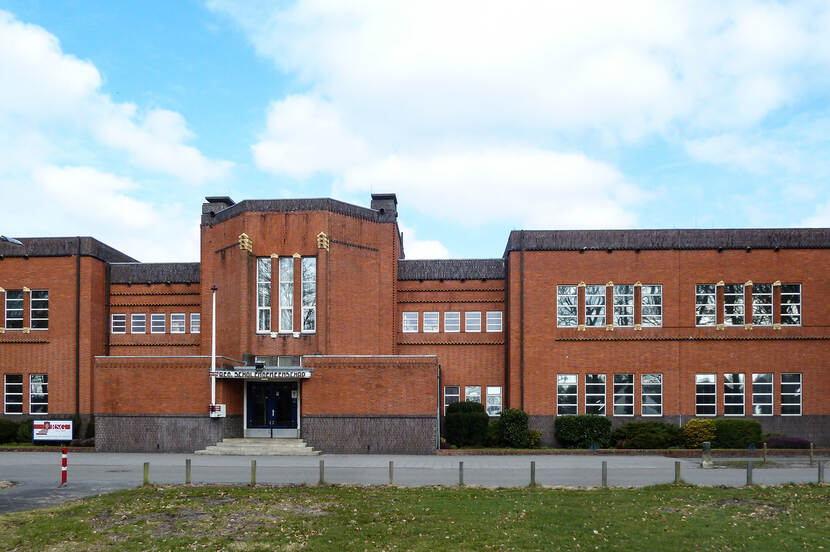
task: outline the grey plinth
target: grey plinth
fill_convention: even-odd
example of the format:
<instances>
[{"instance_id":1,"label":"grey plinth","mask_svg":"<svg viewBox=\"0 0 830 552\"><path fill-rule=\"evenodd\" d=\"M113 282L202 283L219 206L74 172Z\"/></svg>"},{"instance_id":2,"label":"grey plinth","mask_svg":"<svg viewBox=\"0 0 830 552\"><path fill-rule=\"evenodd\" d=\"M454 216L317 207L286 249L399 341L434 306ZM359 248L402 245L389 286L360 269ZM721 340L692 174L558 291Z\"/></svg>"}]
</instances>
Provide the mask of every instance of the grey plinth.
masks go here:
<instances>
[{"instance_id":1,"label":"grey plinth","mask_svg":"<svg viewBox=\"0 0 830 552\"><path fill-rule=\"evenodd\" d=\"M711 443L707 441L702 443L703 449L702 448L701 467L704 468L712 468L713 466L711 447Z\"/></svg>"}]
</instances>

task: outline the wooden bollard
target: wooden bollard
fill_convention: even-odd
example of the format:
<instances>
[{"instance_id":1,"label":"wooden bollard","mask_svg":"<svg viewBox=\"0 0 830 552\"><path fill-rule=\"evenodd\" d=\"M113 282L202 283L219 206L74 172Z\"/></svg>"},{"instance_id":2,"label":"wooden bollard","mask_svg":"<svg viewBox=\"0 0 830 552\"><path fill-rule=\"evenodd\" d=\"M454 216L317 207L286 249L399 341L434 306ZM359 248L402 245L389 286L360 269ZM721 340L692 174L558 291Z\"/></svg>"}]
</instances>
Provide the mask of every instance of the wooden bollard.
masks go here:
<instances>
[{"instance_id":1,"label":"wooden bollard","mask_svg":"<svg viewBox=\"0 0 830 552\"><path fill-rule=\"evenodd\" d=\"M318 484L320 485L324 485L325 483L324 468L324 460L320 460L319 463L319 479Z\"/></svg>"},{"instance_id":2,"label":"wooden bollard","mask_svg":"<svg viewBox=\"0 0 830 552\"><path fill-rule=\"evenodd\" d=\"M251 460L251 479L250 486L255 488L256 484L256 460Z\"/></svg>"},{"instance_id":3,"label":"wooden bollard","mask_svg":"<svg viewBox=\"0 0 830 552\"><path fill-rule=\"evenodd\" d=\"M749 486L753 485L753 465L752 461L748 461L746 465L746 485Z\"/></svg>"},{"instance_id":4,"label":"wooden bollard","mask_svg":"<svg viewBox=\"0 0 830 552\"><path fill-rule=\"evenodd\" d=\"M149 486L149 481L150 463L146 461L143 465L143 485L147 486L148 484Z\"/></svg>"},{"instance_id":5,"label":"wooden bollard","mask_svg":"<svg viewBox=\"0 0 830 552\"><path fill-rule=\"evenodd\" d=\"M535 461L531 461L530 466L530 487L535 487L536 485L536 468Z\"/></svg>"},{"instance_id":6,"label":"wooden bollard","mask_svg":"<svg viewBox=\"0 0 830 552\"><path fill-rule=\"evenodd\" d=\"M810 465L812 466L814 462L814 444L812 441L810 444L809 453L809 457Z\"/></svg>"},{"instance_id":7,"label":"wooden bollard","mask_svg":"<svg viewBox=\"0 0 830 552\"><path fill-rule=\"evenodd\" d=\"M602 461L602 473L601 477L602 481L602 487L607 487L607 461Z\"/></svg>"},{"instance_id":8,"label":"wooden bollard","mask_svg":"<svg viewBox=\"0 0 830 552\"><path fill-rule=\"evenodd\" d=\"M389 485L393 485L394 483L394 465L393 461L390 460L388 465Z\"/></svg>"},{"instance_id":9,"label":"wooden bollard","mask_svg":"<svg viewBox=\"0 0 830 552\"><path fill-rule=\"evenodd\" d=\"M464 461L459 461L459 480L458 485L460 486L464 486L463 462Z\"/></svg>"},{"instance_id":10,"label":"wooden bollard","mask_svg":"<svg viewBox=\"0 0 830 552\"><path fill-rule=\"evenodd\" d=\"M823 484L825 479L824 474L824 462L819 460L818 465L818 484Z\"/></svg>"},{"instance_id":11,"label":"wooden bollard","mask_svg":"<svg viewBox=\"0 0 830 552\"><path fill-rule=\"evenodd\" d=\"M681 473L681 462L679 461L675 461L674 481L675 485L682 482Z\"/></svg>"},{"instance_id":12,"label":"wooden bollard","mask_svg":"<svg viewBox=\"0 0 830 552\"><path fill-rule=\"evenodd\" d=\"M185 474L185 481L186 485L190 485L191 483L191 459L187 458L189 459L186 459Z\"/></svg>"},{"instance_id":13,"label":"wooden bollard","mask_svg":"<svg viewBox=\"0 0 830 552\"><path fill-rule=\"evenodd\" d=\"M767 444L765 441L763 444L763 462L766 463L767 461Z\"/></svg>"}]
</instances>

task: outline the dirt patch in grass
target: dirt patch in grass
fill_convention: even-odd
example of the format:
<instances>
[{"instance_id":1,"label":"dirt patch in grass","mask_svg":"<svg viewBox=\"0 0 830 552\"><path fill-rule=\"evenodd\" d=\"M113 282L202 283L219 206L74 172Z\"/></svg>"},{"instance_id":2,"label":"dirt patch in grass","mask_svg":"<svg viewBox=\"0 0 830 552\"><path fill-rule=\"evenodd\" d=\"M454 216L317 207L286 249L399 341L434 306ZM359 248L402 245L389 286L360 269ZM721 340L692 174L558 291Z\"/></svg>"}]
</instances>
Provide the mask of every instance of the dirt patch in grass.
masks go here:
<instances>
[{"instance_id":1,"label":"dirt patch in grass","mask_svg":"<svg viewBox=\"0 0 830 552\"><path fill-rule=\"evenodd\" d=\"M15 482L10 481L0 480L0 490L1 490L12 487L17 485L17 483Z\"/></svg>"}]
</instances>

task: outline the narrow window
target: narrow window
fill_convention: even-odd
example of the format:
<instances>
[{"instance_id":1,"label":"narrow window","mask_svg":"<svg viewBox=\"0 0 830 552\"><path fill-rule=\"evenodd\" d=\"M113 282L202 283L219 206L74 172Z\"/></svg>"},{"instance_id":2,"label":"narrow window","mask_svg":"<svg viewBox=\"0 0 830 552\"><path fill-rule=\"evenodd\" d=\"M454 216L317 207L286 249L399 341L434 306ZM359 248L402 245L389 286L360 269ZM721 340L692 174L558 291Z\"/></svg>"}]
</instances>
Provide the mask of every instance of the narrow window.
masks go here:
<instances>
[{"instance_id":1,"label":"narrow window","mask_svg":"<svg viewBox=\"0 0 830 552\"><path fill-rule=\"evenodd\" d=\"M726 284L724 287L724 324L727 326L740 326L744 325L745 316L744 305L744 284Z\"/></svg>"},{"instance_id":2,"label":"narrow window","mask_svg":"<svg viewBox=\"0 0 830 552\"><path fill-rule=\"evenodd\" d=\"M634 413L634 374L614 374L613 405L613 414L616 416L632 416Z\"/></svg>"},{"instance_id":3,"label":"narrow window","mask_svg":"<svg viewBox=\"0 0 830 552\"><path fill-rule=\"evenodd\" d=\"M486 411L489 416L497 416L501 414L502 408L502 395L500 386L487 386L486 389L487 394L486 399Z\"/></svg>"},{"instance_id":4,"label":"narrow window","mask_svg":"<svg viewBox=\"0 0 830 552\"><path fill-rule=\"evenodd\" d=\"M196 334L200 333L200 313L190 313L190 333Z\"/></svg>"},{"instance_id":5,"label":"narrow window","mask_svg":"<svg viewBox=\"0 0 830 552\"><path fill-rule=\"evenodd\" d=\"M418 332L418 328L419 324L418 319L418 312L402 312L402 331L405 333L413 333Z\"/></svg>"},{"instance_id":6,"label":"narrow window","mask_svg":"<svg viewBox=\"0 0 830 552\"><path fill-rule=\"evenodd\" d=\"M444 312L444 332L455 333L460 332L460 312Z\"/></svg>"},{"instance_id":7,"label":"narrow window","mask_svg":"<svg viewBox=\"0 0 830 552\"><path fill-rule=\"evenodd\" d=\"M717 302L716 295L716 284L697 284L696 291L695 322L696 326L715 326L717 318L716 313L716 306Z\"/></svg>"},{"instance_id":8,"label":"narrow window","mask_svg":"<svg viewBox=\"0 0 830 552\"><path fill-rule=\"evenodd\" d=\"M157 334L160 333L165 333L166 329L166 315L163 313L151 313L150 325L151 329L151 333Z\"/></svg>"},{"instance_id":9,"label":"narrow window","mask_svg":"<svg viewBox=\"0 0 830 552\"><path fill-rule=\"evenodd\" d=\"M29 414L48 414L48 376L45 374L30 374L30 394L29 396L30 404Z\"/></svg>"},{"instance_id":10,"label":"narrow window","mask_svg":"<svg viewBox=\"0 0 830 552\"><path fill-rule=\"evenodd\" d=\"M502 311L488 311L486 314L486 332L502 332Z\"/></svg>"},{"instance_id":11,"label":"narrow window","mask_svg":"<svg viewBox=\"0 0 830 552\"><path fill-rule=\"evenodd\" d=\"M23 382L23 378L22 374L6 374L4 378L4 414L22 414Z\"/></svg>"},{"instance_id":12,"label":"narrow window","mask_svg":"<svg viewBox=\"0 0 830 552\"><path fill-rule=\"evenodd\" d=\"M183 313L171 313L170 318L170 329L171 333L186 333L186 315Z\"/></svg>"},{"instance_id":13,"label":"narrow window","mask_svg":"<svg viewBox=\"0 0 830 552\"><path fill-rule=\"evenodd\" d=\"M294 259L291 257L283 257L279 259L279 332L293 332L293 312L294 278Z\"/></svg>"},{"instance_id":14,"label":"narrow window","mask_svg":"<svg viewBox=\"0 0 830 552\"><path fill-rule=\"evenodd\" d=\"M24 302L22 290L6 290L5 315L5 329L23 329L23 306Z\"/></svg>"},{"instance_id":15,"label":"narrow window","mask_svg":"<svg viewBox=\"0 0 830 552\"><path fill-rule=\"evenodd\" d=\"M619 327L633 327L634 323L634 285L613 285L613 325Z\"/></svg>"},{"instance_id":16,"label":"narrow window","mask_svg":"<svg viewBox=\"0 0 830 552\"><path fill-rule=\"evenodd\" d=\"M785 373L781 375L781 415L802 415L802 375L799 373Z\"/></svg>"},{"instance_id":17,"label":"narrow window","mask_svg":"<svg viewBox=\"0 0 830 552\"><path fill-rule=\"evenodd\" d=\"M126 334L126 314L115 314L115 313L111 315L111 334Z\"/></svg>"},{"instance_id":18,"label":"narrow window","mask_svg":"<svg viewBox=\"0 0 830 552\"><path fill-rule=\"evenodd\" d=\"M447 408L449 405L460 401L460 386L444 386L444 414L446 414Z\"/></svg>"},{"instance_id":19,"label":"narrow window","mask_svg":"<svg viewBox=\"0 0 830 552\"><path fill-rule=\"evenodd\" d=\"M716 379L714 374L698 374L695 376L696 390L696 416L716 416Z\"/></svg>"},{"instance_id":20,"label":"narrow window","mask_svg":"<svg viewBox=\"0 0 830 552\"><path fill-rule=\"evenodd\" d=\"M470 402L476 402L481 403L481 386L465 386L465 401Z\"/></svg>"},{"instance_id":21,"label":"narrow window","mask_svg":"<svg viewBox=\"0 0 830 552\"><path fill-rule=\"evenodd\" d=\"M801 326L801 284L783 284L781 287L781 324L785 326Z\"/></svg>"},{"instance_id":22,"label":"narrow window","mask_svg":"<svg viewBox=\"0 0 830 552\"><path fill-rule=\"evenodd\" d=\"M143 314L131 314L131 333L136 334L141 334L146 333L146 315L142 313Z\"/></svg>"},{"instance_id":23,"label":"narrow window","mask_svg":"<svg viewBox=\"0 0 830 552\"><path fill-rule=\"evenodd\" d=\"M257 332L271 332L271 279L272 275L271 262L271 258L267 257L259 257L257 260Z\"/></svg>"},{"instance_id":24,"label":"narrow window","mask_svg":"<svg viewBox=\"0 0 830 552\"><path fill-rule=\"evenodd\" d=\"M752 375L752 393L753 415L762 416L773 415L773 373L760 373Z\"/></svg>"},{"instance_id":25,"label":"narrow window","mask_svg":"<svg viewBox=\"0 0 830 552\"><path fill-rule=\"evenodd\" d=\"M481 332L481 312L469 311L465 313L465 332Z\"/></svg>"},{"instance_id":26,"label":"narrow window","mask_svg":"<svg viewBox=\"0 0 830 552\"><path fill-rule=\"evenodd\" d=\"M762 326L772 326L773 322L773 293L772 284L766 283L759 283L752 286L752 321L753 325Z\"/></svg>"},{"instance_id":27,"label":"narrow window","mask_svg":"<svg viewBox=\"0 0 830 552\"><path fill-rule=\"evenodd\" d=\"M606 287L603 285L587 285L585 288L585 323L587 327L604 327L606 324L606 297L605 293Z\"/></svg>"},{"instance_id":28,"label":"narrow window","mask_svg":"<svg viewBox=\"0 0 830 552\"><path fill-rule=\"evenodd\" d=\"M585 374L585 413L589 414L606 415L606 374Z\"/></svg>"},{"instance_id":29,"label":"narrow window","mask_svg":"<svg viewBox=\"0 0 830 552\"><path fill-rule=\"evenodd\" d=\"M49 294L48 290L32 290L31 294L30 311L31 328L34 330L44 330L48 329L49 315Z\"/></svg>"},{"instance_id":30,"label":"narrow window","mask_svg":"<svg viewBox=\"0 0 830 552\"><path fill-rule=\"evenodd\" d=\"M662 327L663 314L662 307L662 285L643 285L641 288L641 318L643 327Z\"/></svg>"},{"instance_id":31,"label":"narrow window","mask_svg":"<svg viewBox=\"0 0 830 552\"><path fill-rule=\"evenodd\" d=\"M644 416L662 416L662 374L641 374L641 414Z\"/></svg>"},{"instance_id":32,"label":"narrow window","mask_svg":"<svg viewBox=\"0 0 830 552\"><path fill-rule=\"evenodd\" d=\"M302 282L302 314L303 332L312 333L316 331L316 257L304 257L301 262Z\"/></svg>"},{"instance_id":33,"label":"narrow window","mask_svg":"<svg viewBox=\"0 0 830 552\"><path fill-rule=\"evenodd\" d=\"M439 330L439 312L423 312L423 331L426 333L437 333Z\"/></svg>"},{"instance_id":34,"label":"narrow window","mask_svg":"<svg viewBox=\"0 0 830 552\"><path fill-rule=\"evenodd\" d=\"M578 305L577 286L573 285L557 285L557 327L577 327L578 323Z\"/></svg>"},{"instance_id":35,"label":"narrow window","mask_svg":"<svg viewBox=\"0 0 830 552\"><path fill-rule=\"evenodd\" d=\"M745 407L745 374L739 373L728 373L724 375L724 415L729 416L743 416Z\"/></svg>"},{"instance_id":36,"label":"narrow window","mask_svg":"<svg viewBox=\"0 0 830 552\"><path fill-rule=\"evenodd\" d=\"M573 415L577 414L578 389L577 375L573 374L557 374L557 415Z\"/></svg>"}]
</instances>

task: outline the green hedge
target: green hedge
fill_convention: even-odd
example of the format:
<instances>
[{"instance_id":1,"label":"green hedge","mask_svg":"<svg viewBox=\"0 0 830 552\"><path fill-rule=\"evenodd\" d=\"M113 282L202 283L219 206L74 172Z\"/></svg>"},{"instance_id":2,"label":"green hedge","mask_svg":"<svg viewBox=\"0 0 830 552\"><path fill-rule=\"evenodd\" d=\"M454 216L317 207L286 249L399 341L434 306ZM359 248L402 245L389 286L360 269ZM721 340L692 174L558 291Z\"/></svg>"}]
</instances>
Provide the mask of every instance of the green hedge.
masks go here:
<instances>
[{"instance_id":1,"label":"green hedge","mask_svg":"<svg viewBox=\"0 0 830 552\"><path fill-rule=\"evenodd\" d=\"M0 419L0 443L5 443L12 442L16 440L16 436L18 429L19 423L8 419Z\"/></svg>"},{"instance_id":2,"label":"green hedge","mask_svg":"<svg viewBox=\"0 0 830 552\"><path fill-rule=\"evenodd\" d=\"M555 435L560 445L566 448L589 448L593 446L600 448L607 448L611 441L611 419L605 416L593 415L567 415L556 417L555 428Z\"/></svg>"},{"instance_id":3,"label":"green hedge","mask_svg":"<svg viewBox=\"0 0 830 552\"><path fill-rule=\"evenodd\" d=\"M466 402L457 402L448 406L445 421L445 438L450 444L458 446L478 446L486 444L489 420L483 405L477 402L470 401Z\"/></svg>"},{"instance_id":4,"label":"green hedge","mask_svg":"<svg viewBox=\"0 0 830 552\"><path fill-rule=\"evenodd\" d=\"M613 447L627 449L659 449L680 446L683 442L683 434L681 428L672 424L653 421L644 421L640 422L631 422L620 426L612 432L611 439Z\"/></svg>"},{"instance_id":5,"label":"green hedge","mask_svg":"<svg viewBox=\"0 0 830 552\"><path fill-rule=\"evenodd\" d=\"M32 425L33 425L31 420L27 420L20 423L16 434L16 441L20 443L31 442L33 437L32 434Z\"/></svg>"},{"instance_id":6,"label":"green hedge","mask_svg":"<svg viewBox=\"0 0 830 552\"><path fill-rule=\"evenodd\" d=\"M500 417L502 424L502 440L504 445L515 448L528 448L530 436L529 433L529 419L527 413L519 409L507 409L502 412Z\"/></svg>"},{"instance_id":7,"label":"green hedge","mask_svg":"<svg viewBox=\"0 0 830 552\"><path fill-rule=\"evenodd\" d=\"M759 447L763 444L762 428L760 423L756 420L739 418L717 418L712 420L715 426L716 432L715 439L711 446L714 448L725 448L742 449L751 446Z\"/></svg>"}]
</instances>

